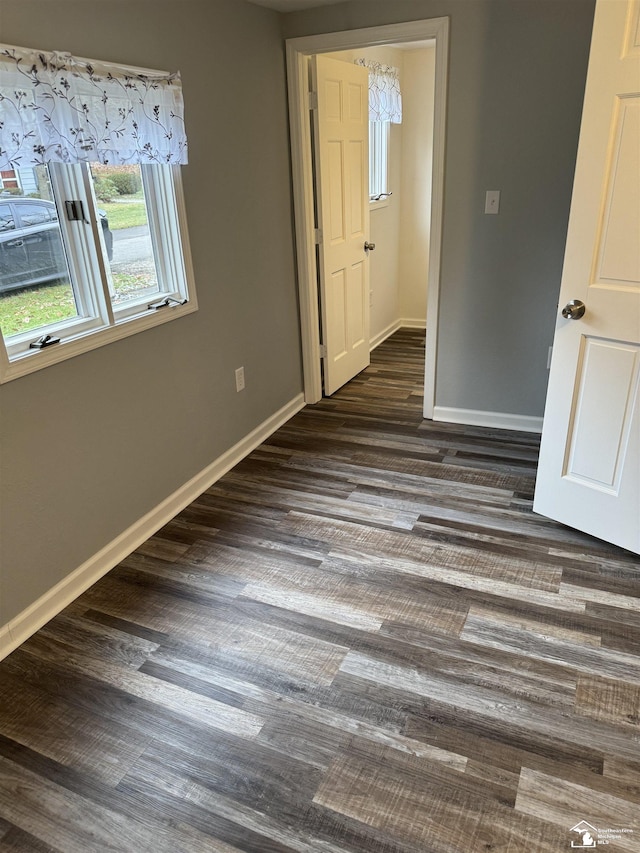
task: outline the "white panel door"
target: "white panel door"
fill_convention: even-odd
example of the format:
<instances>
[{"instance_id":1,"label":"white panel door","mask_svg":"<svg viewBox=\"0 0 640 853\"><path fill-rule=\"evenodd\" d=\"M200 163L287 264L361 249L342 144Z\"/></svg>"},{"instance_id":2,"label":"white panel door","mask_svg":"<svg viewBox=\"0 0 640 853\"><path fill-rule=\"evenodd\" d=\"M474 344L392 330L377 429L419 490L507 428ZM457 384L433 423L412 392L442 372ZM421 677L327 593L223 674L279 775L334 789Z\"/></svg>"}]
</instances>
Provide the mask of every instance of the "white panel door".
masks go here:
<instances>
[{"instance_id":1,"label":"white panel door","mask_svg":"<svg viewBox=\"0 0 640 853\"><path fill-rule=\"evenodd\" d=\"M369 322L369 258L365 246L369 231L368 153L368 69L346 62L316 55L312 63L313 86L318 95L314 123L318 219L321 235L319 251L320 304L323 342L326 348L323 365L324 393L328 396L368 366L370 359Z\"/></svg>"},{"instance_id":2,"label":"white panel door","mask_svg":"<svg viewBox=\"0 0 640 853\"><path fill-rule=\"evenodd\" d=\"M640 0L597 0L561 291L534 506L535 511L640 554L640 52ZM566 318L561 312L573 299L583 302L586 310L581 318Z\"/></svg>"}]
</instances>

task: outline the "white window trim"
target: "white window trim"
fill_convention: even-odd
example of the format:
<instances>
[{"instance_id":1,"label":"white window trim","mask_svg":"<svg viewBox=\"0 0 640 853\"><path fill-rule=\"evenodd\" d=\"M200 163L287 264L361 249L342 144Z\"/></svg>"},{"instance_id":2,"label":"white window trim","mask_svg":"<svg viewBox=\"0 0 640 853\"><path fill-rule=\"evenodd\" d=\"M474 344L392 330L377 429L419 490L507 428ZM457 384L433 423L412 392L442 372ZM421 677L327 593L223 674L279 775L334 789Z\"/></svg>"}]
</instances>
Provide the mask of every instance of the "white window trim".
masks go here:
<instances>
[{"instance_id":1,"label":"white window trim","mask_svg":"<svg viewBox=\"0 0 640 853\"><path fill-rule=\"evenodd\" d=\"M171 269L161 271L171 281L181 281L188 299L187 303L173 305L157 310L148 308L148 299L137 305L132 313L128 310L113 312L101 281L90 288L82 288L90 299L92 294L96 302L87 308L96 315L86 325L77 320L61 322L44 330L54 332L62 337L60 343L41 349L28 350L10 360L8 353L12 348L12 341L0 344L0 384L31 373L194 312L198 309L188 235L180 166L171 166L172 188L171 198L175 201L175 219L169 224L173 244L181 247L182 260L178 266L178 253L169 252ZM84 225L85 237L68 241L67 250L81 252L83 264L95 268L96 258L100 267L105 266L101 254L94 249L101 243L100 226L92 215L91 240ZM66 223L60 216L62 234L70 226L80 229L83 224L75 222ZM42 332L37 329L20 336L21 341L26 335L30 340L36 340ZM72 185L64 189L72 193L73 173L71 169L66 175ZM158 215L164 215L167 223L166 213L160 205L157 209ZM61 336L66 327L71 332L67 338ZM165 294L160 294L156 301L160 301ZM71 193L70 198L78 197ZM114 325L105 325L111 321ZM104 269L97 272L104 274Z\"/></svg>"}]
</instances>

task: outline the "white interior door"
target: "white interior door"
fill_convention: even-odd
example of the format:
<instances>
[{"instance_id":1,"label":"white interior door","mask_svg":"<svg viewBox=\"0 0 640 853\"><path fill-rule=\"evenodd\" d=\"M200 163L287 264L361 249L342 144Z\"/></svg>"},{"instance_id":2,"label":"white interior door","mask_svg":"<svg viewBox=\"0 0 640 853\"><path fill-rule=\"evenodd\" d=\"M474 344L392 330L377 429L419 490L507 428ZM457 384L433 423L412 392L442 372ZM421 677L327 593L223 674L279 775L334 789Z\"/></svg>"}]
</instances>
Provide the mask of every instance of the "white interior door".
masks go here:
<instances>
[{"instance_id":1,"label":"white interior door","mask_svg":"<svg viewBox=\"0 0 640 853\"><path fill-rule=\"evenodd\" d=\"M640 554L640 423L639 400L640 363L640 0L598 0L596 10L560 299L535 498L533 510ZM586 305L583 318L568 319L560 315L564 305L578 299Z\"/></svg>"},{"instance_id":2,"label":"white interior door","mask_svg":"<svg viewBox=\"0 0 640 853\"><path fill-rule=\"evenodd\" d=\"M322 340L325 350L323 365L324 393L330 395L367 366L370 360L369 322L369 251L364 249L369 232L368 155L368 73L367 68L317 55L312 61L313 88L317 95L314 126L316 158L316 189L320 232L319 267Z\"/></svg>"}]
</instances>

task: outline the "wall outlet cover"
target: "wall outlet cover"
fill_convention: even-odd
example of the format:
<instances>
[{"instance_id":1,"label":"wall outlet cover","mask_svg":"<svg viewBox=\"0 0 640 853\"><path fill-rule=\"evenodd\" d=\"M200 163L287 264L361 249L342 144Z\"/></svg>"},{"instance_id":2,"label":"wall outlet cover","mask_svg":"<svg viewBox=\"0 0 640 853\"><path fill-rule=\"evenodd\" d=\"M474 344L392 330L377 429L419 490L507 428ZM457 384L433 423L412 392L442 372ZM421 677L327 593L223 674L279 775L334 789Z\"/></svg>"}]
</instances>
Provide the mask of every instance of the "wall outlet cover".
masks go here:
<instances>
[{"instance_id":1,"label":"wall outlet cover","mask_svg":"<svg viewBox=\"0 0 640 853\"><path fill-rule=\"evenodd\" d=\"M500 190L486 190L485 205L485 214L499 214L500 198Z\"/></svg>"}]
</instances>

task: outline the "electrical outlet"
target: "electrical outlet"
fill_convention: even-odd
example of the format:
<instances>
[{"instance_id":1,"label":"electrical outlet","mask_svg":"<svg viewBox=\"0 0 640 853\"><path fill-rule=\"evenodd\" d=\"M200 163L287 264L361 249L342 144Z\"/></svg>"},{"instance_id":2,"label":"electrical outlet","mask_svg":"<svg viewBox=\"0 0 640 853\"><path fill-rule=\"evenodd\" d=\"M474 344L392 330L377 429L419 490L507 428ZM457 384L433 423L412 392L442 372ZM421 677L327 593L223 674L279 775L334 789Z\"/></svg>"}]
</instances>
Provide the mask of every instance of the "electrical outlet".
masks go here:
<instances>
[{"instance_id":1,"label":"electrical outlet","mask_svg":"<svg viewBox=\"0 0 640 853\"><path fill-rule=\"evenodd\" d=\"M235 374L236 388L237 392L244 390L245 386L245 382L244 367L240 367L235 370Z\"/></svg>"},{"instance_id":2,"label":"electrical outlet","mask_svg":"<svg viewBox=\"0 0 640 853\"><path fill-rule=\"evenodd\" d=\"M370 290L369 297L369 307L373 307L373 292L374 291Z\"/></svg>"}]
</instances>

